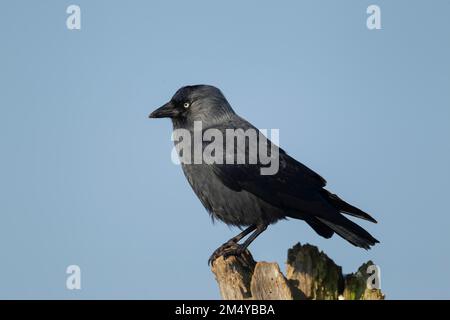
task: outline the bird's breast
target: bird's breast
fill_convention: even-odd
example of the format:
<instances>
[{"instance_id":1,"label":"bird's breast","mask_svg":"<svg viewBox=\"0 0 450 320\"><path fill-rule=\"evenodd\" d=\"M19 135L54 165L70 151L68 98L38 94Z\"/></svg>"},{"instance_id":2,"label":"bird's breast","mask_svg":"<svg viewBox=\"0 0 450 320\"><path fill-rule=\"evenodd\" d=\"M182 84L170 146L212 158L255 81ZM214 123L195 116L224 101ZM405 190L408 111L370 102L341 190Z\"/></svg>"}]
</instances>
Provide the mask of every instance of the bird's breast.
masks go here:
<instances>
[{"instance_id":1,"label":"bird's breast","mask_svg":"<svg viewBox=\"0 0 450 320\"><path fill-rule=\"evenodd\" d=\"M206 164L182 164L183 171L190 185L204 206L213 217L219 219L227 224L239 226L247 226L252 224L265 223L272 223L284 217L283 212L278 208L274 207L263 200L244 190L240 191L234 191L223 184L213 171L211 166Z\"/></svg>"}]
</instances>

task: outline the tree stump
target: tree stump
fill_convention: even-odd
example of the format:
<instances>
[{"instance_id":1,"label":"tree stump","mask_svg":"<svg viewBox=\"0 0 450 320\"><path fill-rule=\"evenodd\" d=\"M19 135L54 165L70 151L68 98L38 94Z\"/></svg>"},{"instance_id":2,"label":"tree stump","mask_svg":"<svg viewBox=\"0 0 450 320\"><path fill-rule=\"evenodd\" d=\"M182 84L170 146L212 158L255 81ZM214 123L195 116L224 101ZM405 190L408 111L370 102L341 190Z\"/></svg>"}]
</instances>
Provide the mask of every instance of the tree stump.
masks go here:
<instances>
[{"instance_id":1,"label":"tree stump","mask_svg":"<svg viewBox=\"0 0 450 320\"><path fill-rule=\"evenodd\" d=\"M365 263L354 273L347 275L342 275L342 268L334 263L334 261L316 247L308 244L304 245L299 243L288 250L287 260L286 275L282 273L277 263L261 262L255 262L250 252L247 250L239 257L232 256L225 259L220 257L213 261L211 269L218 283L221 297L227 300L307 300L381 300L386 298L380 289L371 289L368 285L368 280L371 275L368 271L370 266L374 265L372 261Z\"/></svg>"}]
</instances>

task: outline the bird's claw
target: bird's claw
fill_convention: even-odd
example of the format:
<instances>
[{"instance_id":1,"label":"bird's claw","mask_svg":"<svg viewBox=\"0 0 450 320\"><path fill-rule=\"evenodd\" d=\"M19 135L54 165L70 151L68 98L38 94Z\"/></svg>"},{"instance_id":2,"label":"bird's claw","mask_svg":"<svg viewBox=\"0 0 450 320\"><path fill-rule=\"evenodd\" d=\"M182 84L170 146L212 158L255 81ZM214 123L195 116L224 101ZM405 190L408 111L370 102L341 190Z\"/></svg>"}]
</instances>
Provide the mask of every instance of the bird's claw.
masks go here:
<instances>
[{"instance_id":1,"label":"bird's claw","mask_svg":"<svg viewBox=\"0 0 450 320\"><path fill-rule=\"evenodd\" d=\"M244 251L244 248L239 244L235 242L230 242L230 241L225 243L221 246L215 250L208 260L208 265L212 265L216 259L222 256L223 256L225 260L227 257L232 256L237 256L241 255Z\"/></svg>"}]
</instances>

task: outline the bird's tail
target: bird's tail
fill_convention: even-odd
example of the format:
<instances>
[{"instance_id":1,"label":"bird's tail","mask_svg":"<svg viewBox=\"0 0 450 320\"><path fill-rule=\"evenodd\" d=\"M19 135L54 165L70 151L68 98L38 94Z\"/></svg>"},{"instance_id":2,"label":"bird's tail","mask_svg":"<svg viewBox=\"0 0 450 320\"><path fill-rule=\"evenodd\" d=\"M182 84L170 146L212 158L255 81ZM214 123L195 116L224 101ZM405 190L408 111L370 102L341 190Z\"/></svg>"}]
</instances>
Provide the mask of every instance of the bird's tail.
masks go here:
<instances>
[{"instance_id":1,"label":"bird's tail","mask_svg":"<svg viewBox=\"0 0 450 320\"><path fill-rule=\"evenodd\" d=\"M328 201L331 205L341 212L349 215L370 221L374 223L378 223L375 219L365 212L356 207L355 207L341 199L335 194L333 194L327 190L323 189L323 195Z\"/></svg>"},{"instance_id":2,"label":"bird's tail","mask_svg":"<svg viewBox=\"0 0 450 320\"><path fill-rule=\"evenodd\" d=\"M376 239L360 226L340 214L336 215L338 216L333 217L332 221L319 217L314 217L317 219L328 227L340 236L355 246L367 249L379 242L377 239Z\"/></svg>"}]
</instances>

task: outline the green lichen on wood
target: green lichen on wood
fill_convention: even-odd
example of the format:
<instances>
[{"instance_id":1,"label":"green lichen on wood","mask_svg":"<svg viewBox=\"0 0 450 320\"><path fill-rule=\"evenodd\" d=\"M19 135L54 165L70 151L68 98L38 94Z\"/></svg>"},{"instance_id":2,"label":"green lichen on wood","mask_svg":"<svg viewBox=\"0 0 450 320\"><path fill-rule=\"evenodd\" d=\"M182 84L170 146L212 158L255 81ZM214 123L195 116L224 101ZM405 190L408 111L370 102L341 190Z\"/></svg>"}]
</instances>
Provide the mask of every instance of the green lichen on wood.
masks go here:
<instances>
[{"instance_id":1,"label":"green lichen on wood","mask_svg":"<svg viewBox=\"0 0 450 320\"><path fill-rule=\"evenodd\" d=\"M298 282L299 289L303 292L307 299L336 300L342 290L343 281L342 268L334 263L334 261L316 247L308 244L302 246L299 242L292 248L288 250L287 273L287 277L291 283Z\"/></svg>"},{"instance_id":2,"label":"green lichen on wood","mask_svg":"<svg viewBox=\"0 0 450 320\"><path fill-rule=\"evenodd\" d=\"M374 265L373 261L369 261L359 267L356 273L349 274L344 277L345 287L343 294L344 300L380 300L384 299L384 295L382 293L380 289L371 289L367 287L368 278L372 275L368 271L370 266Z\"/></svg>"},{"instance_id":3,"label":"green lichen on wood","mask_svg":"<svg viewBox=\"0 0 450 320\"><path fill-rule=\"evenodd\" d=\"M304 245L299 243L288 250L286 277L280 270L277 263L255 262L248 251L237 257L233 256L226 258L220 257L214 261L212 268L217 280L223 299L301 299L334 300L338 299L353 300L380 300L385 298L380 290L367 288L368 279L371 275L368 271L369 267L375 264L371 261L365 263L354 273L343 276L341 267L335 264L334 261L316 247L308 244Z\"/></svg>"}]
</instances>

